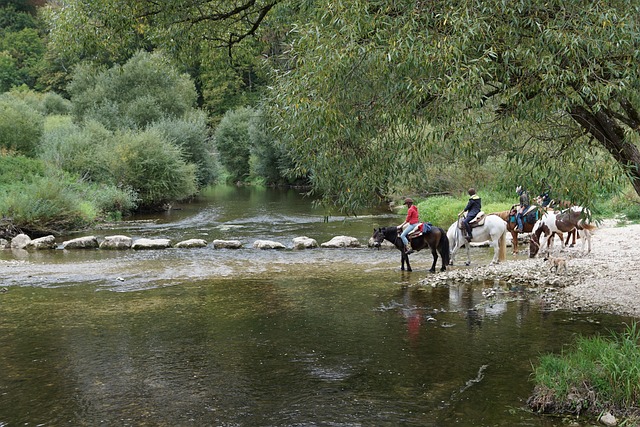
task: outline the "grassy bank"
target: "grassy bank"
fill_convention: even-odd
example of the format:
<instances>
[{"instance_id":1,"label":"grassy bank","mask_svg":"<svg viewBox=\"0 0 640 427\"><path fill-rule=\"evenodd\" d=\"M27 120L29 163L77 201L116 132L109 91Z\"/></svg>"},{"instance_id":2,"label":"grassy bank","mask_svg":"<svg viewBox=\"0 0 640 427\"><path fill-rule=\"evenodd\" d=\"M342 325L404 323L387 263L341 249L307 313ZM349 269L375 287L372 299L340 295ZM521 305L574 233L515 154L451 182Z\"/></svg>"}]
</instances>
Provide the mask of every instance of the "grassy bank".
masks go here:
<instances>
[{"instance_id":1,"label":"grassy bank","mask_svg":"<svg viewBox=\"0 0 640 427\"><path fill-rule=\"evenodd\" d=\"M419 210L421 220L430 222L441 227L448 226L457 220L458 213L462 211L467 204L468 196L465 192L456 195L436 196L424 198L414 198ZM589 206L594 220L617 217L626 221L635 223L640 221L640 200L631 187L619 194L611 196L603 196L592 201ZM509 210L518 201L518 196L515 192L511 193L495 190L478 191L478 193L482 200L482 209L486 214ZM535 194L530 194L531 203L535 203ZM404 206L399 212L407 212ZM398 204L403 203L399 199Z\"/></svg>"},{"instance_id":2,"label":"grassy bank","mask_svg":"<svg viewBox=\"0 0 640 427\"><path fill-rule=\"evenodd\" d=\"M587 414L595 417L605 411L609 411L620 417L627 418L632 425L640 420L640 327L635 322L622 333L613 333L609 338L598 336L590 338L579 337L574 344L560 355L551 354L542 356L534 370L532 378L535 384L534 394L530 397L528 404L533 410L544 413Z\"/></svg>"}]
</instances>

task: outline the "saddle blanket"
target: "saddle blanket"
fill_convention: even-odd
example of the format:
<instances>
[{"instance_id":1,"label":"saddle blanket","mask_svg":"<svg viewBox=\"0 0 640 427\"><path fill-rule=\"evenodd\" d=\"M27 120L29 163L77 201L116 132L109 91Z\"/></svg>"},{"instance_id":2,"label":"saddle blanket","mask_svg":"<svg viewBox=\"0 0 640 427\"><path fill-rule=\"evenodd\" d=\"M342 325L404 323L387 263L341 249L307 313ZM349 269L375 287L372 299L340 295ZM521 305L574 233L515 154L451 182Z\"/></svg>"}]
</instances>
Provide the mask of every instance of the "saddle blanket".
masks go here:
<instances>
[{"instance_id":1,"label":"saddle blanket","mask_svg":"<svg viewBox=\"0 0 640 427\"><path fill-rule=\"evenodd\" d=\"M423 222L418 224L418 226L407 236L410 240L411 239L418 237L422 235L430 232L432 228L432 224L429 222Z\"/></svg>"}]
</instances>

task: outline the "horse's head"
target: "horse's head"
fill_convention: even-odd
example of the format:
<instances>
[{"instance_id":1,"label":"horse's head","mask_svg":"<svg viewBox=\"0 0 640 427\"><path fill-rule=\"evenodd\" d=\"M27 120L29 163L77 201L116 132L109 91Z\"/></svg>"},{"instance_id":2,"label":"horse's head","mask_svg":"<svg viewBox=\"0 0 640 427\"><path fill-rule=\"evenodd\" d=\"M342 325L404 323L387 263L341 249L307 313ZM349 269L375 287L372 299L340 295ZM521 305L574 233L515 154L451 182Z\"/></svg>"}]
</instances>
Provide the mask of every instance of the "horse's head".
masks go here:
<instances>
[{"instance_id":1,"label":"horse's head","mask_svg":"<svg viewBox=\"0 0 640 427\"><path fill-rule=\"evenodd\" d=\"M546 224L541 220L540 220L535 223L531 233L530 242L529 254L530 258L534 258L537 254L540 248L541 242L541 236L544 235L546 236L550 231Z\"/></svg>"},{"instance_id":2,"label":"horse's head","mask_svg":"<svg viewBox=\"0 0 640 427\"><path fill-rule=\"evenodd\" d=\"M383 228L376 228L378 229L374 229L373 236L372 235L373 242L373 246L379 248L384 240L385 240L385 233Z\"/></svg>"}]
</instances>

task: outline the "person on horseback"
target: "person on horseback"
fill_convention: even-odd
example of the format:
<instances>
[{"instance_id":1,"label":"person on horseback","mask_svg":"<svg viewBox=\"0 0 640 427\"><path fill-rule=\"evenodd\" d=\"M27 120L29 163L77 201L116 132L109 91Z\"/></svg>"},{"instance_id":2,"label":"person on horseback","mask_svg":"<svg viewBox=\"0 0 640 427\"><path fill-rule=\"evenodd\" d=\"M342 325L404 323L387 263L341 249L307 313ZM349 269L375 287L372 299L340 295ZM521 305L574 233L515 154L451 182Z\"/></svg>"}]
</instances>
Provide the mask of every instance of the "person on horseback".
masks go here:
<instances>
[{"instance_id":1,"label":"person on horseback","mask_svg":"<svg viewBox=\"0 0 640 427\"><path fill-rule=\"evenodd\" d=\"M397 227L399 231L408 223L408 227L401 233L401 238L405 246L405 253L408 255L414 252L413 251L408 240L407 235L411 233L415 229L419 222L419 216L417 206L413 205L413 200L410 198L406 198L403 204L408 206L408 210L406 218L404 222Z\"/></svg>"},{"instance_id":2,"label":"person on horseback","mask_svg":"<svg viewBox=\"0 0 640 427\"><path fill-rule=\"evenodd\" d=\"M470 197L467 204L465 208L461 214L467 213L463 221L467 235L466 234L466 239L471 242L472 236L472 230L471 226L469 222L474 219L477 214L481 211L481 198L476 194L476 190L473 188L469 188L468 193Z\"/></svg>"},{"instance_id":3,"label":"person on horseback","mask_svg":"<svg viewBox=\"0 0 640 427\"><path fill-rule=\"evenodd\" d=\"M542 207L548 207L551 201L551 196L550 194L551 190L551 186L547 185L546 189L538 196L539 202Z\"/></svg>"},{"instance_id":4,"label":"person on horseback","mask_svg":"<svg viewBox=\"0 0 640 427\"><path fill-rule=\"evenodd\" d=\"M524 188L520 185L516 187L516 192L519 196L519 205L516 216L517 227L516 230L518 232L522 232L524 229L524 214L529 207L530 203L528 194Z\"/></svg>"}]
</instances>

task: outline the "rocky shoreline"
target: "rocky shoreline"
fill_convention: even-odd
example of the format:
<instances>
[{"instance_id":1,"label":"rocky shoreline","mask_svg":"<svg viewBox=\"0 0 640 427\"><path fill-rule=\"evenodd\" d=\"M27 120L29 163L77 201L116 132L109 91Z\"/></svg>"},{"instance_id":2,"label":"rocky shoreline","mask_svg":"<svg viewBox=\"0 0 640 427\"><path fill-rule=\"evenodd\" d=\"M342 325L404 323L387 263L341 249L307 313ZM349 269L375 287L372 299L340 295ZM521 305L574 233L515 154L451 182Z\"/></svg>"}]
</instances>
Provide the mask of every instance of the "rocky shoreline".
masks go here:
<instances>
[{"instance_id":1,"label":"rocky shoreline","mask_svg":"<svg viewBox=\"0 0 640 427\"><path fill-rule=\"evenodd\" d=\"M496 265L463 267L451 267L447 271L431 275L419 281L417 285L432 286L444 285L449 282L494 281L496 289L523 289L536 294L550 310L559 309L600 312L636 317L640 317L640 245L636 240L640 235L640 224L621 226L614 220L603 221L592 237L592 251L588 254L583 254L581 240L573 247L567 247L563 251L557 239L551 256L564 258L568 264L566 273L560 268L556 274L549 262L541 257L512 260L510 254L507 261Z\"/></svg>"}]
</instances>

